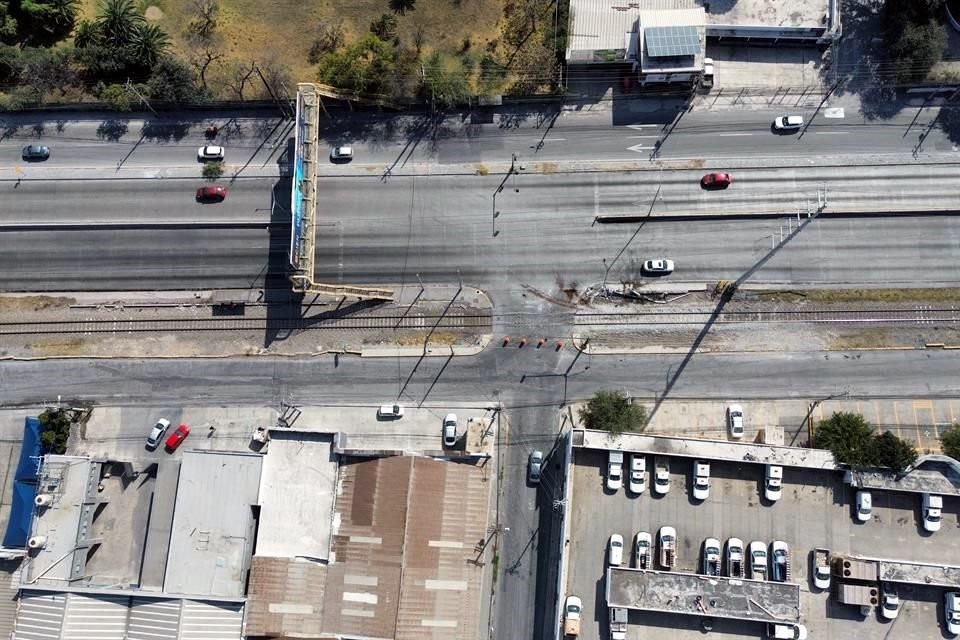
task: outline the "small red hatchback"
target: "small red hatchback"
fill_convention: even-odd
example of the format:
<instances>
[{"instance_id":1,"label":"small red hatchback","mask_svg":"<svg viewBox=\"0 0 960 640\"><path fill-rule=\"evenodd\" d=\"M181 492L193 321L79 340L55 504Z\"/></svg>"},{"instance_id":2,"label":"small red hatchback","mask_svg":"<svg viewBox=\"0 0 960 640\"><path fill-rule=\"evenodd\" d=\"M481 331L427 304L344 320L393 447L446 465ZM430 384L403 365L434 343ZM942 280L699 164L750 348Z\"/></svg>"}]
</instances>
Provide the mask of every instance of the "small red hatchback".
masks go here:
<instances>
[{"instance_id":1,"label":"small red hatchback","mask_svg":"<svg viewBox=\"0 0 960 640\"><path fill-rule=\"evenodd\" d=\"M732 176L728 173L712 173L703 176L701 183L702 187L708 189L722 189L728 187L733 181Z\"/></svg>"},{"instance_id":2,"label":"small red hatchback","mask_svg":"<svg viewBox=\"0 0 960 640\"><path fill-rule=\"evenodd\" d=\"M178 448L190 433L189 427L185 424L181 424L177 428L167 439L165 443L165 447L167 451L172 453L174 451Z\"/></svg>"},{"instance_id":3,"label":"small red hatchback","mask_svg":"<svg viewBox=\"0 0 960 640\"><path fill-rule=\"evenodd\" d=\"M222 186L205 186L198 189L196 193L196 200L199 202L222 202L226 196L226 189Z\"/></svg>"}]
</instances>

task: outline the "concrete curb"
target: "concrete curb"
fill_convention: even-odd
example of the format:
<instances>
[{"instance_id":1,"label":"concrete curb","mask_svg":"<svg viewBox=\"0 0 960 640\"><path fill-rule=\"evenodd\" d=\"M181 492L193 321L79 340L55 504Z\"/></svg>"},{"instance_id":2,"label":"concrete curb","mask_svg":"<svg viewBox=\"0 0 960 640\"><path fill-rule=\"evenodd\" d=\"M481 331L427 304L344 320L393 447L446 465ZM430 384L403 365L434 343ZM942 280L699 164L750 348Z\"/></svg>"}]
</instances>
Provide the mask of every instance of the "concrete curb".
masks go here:
<instances>
[{"instance_id":1,"label":"concrete curb","mask_svg":"<svg viewBox=\"0 0 960 640\"><path fill-rule=\"evenodd\" d=\"M572 340L574 348L586 355L595 356L632 355L672 355L689 353L690 349L679 347L675 348L654 346L633 348L606 347L602 345L587 344L592 339L579 336L574 336ZM923 347L886 347L866 348L822 349L811 351L813 353L874 352L925 350L929 348L960 349L960 346L950 347L928 344ZM779 353L791 353L791 351L763 350L752 351L736 350L730 350L716 351L708 349L698 349L696 353L705 355Z\"/></svg>"},{"instance_id":2,"label":"concrete curb","mask_svg":"<svg viewBox=\"0 0 960 640\"><path fill-rule=\"evenodd\" d=\"M477 355L489 346L493 338L493 334L484 334L480 339L480 343L476 345L461 346L451 345L439 345L425 348L421 346L387 346L363 347L359 353L360 357L367 358L414 357L437 357L470 356Z\"/></svg>"}]
</instances>

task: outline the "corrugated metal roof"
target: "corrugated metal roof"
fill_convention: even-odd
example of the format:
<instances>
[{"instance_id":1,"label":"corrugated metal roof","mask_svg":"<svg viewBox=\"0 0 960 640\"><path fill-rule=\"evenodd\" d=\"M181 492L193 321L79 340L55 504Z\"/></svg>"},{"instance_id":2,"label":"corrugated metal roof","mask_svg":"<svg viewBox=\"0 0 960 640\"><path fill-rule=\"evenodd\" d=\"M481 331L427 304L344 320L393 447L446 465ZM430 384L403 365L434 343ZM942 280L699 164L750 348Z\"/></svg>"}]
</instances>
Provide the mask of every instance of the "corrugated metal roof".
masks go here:
<instances>
[{"instance_id":1,"label":"corrugated metal roof","mask_svg":"<svg viewBox=\"0 0 960 640\"><path fill-rule=\"evenodd\" d=\"M14 640L60 640L67 596L61 593L36 592L24 591L21 595L15 629Z\"/></svg>"},{"instance_id":2,"label":"corrugated metal roof","mask_svg":"<svg viewBox=\"0 0 960 640\"><path fill-rule=\"evenodd\" d=\"M133 597L130 604L128 635L129 640L176 640L178 632L180 615L181 601L176 599L165 600L161 599Z\"/></svg>"},{"instance_id":3,"label":"corrugated metal roof","mask_svg":"<svg viewBox=\"0 0 960 640\"><path fill-rule=\"evenodd\" d=\"M17 597L19 590L21 560L14 561L0 561L0 638L11 638L14 629L18 602Z\"/></svg>"},{"instance_id":4,"label":"corrugated metal roof","mask_svg":"<svg viewBox=\"0 0 960 640\"><path fill-rule=\"evenodd\" d=\"M311 638L320 636L327 567L319 563L300 558L277 558L255 556L252 561L245 631L248 636L274 636L279 635Z\"/></svg>"},{"instance_id":5,"label":"corrugated metal roof","mask_svg":"<svg viewBox=\"0 0 960 640\"><path fill-rule=\"evenodd\" d=\"M73 593L68 595L62 631L63 638L71 640L124 640L126 633L129 597L119 596L91 596Z\"/></svg>"},{"instance_id":6,"label":"corrugated metal roof","mask_svg":"<svg viewBox=\"0 0 960 640\"><path fill-rule=\"evenodd\" d=\"M243 614L243 605L239 603L182 600L180 635L181 640L236 640L241 638Z\"/></svg>"},{"instance_id":7,"label":"corrugated metal roof","mask_svg":"<svg viewBox=\"0 0 960 640\"><path fill-rule=\"evenodd\" d=\"M641 23L640 16L642 12L661 12L668 13L679 10L696 10L704 15L704 10L696 0L570 0L570 32L568 48L571 53L577 52L624 49L626 41L625 34L638 32Z\"/></svg>"}]
</instances>

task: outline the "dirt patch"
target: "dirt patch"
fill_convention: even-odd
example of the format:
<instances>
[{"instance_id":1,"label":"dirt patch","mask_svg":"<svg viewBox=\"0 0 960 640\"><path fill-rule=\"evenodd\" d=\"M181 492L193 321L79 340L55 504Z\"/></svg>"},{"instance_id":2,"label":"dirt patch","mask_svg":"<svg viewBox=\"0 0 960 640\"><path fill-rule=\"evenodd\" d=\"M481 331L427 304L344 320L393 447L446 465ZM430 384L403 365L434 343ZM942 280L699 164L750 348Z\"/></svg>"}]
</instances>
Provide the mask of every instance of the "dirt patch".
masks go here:
<instances>
[{"instance_id":1,"label":"dirt patch","mask_svg":"<svg viewBox=\"0 0 960 640\"><path fill-rule=\"evenodd\" d=\"M429 341L426 346L450 346L458 344L460 340L456 334L448 332L436 332L431 335ZM400 333L395 340L396 344L402 346L423 346L425 335L422 333Z\"/></svg>"},{"instance_id":2,"label":"dirt patch","mask_svg":"<svg viewBox=\"0 0 960 640\"><path fill-rule=\"evenodd\" d=\"M51 337L39 339L26 345L26 350L32 357L69 356L73 356L90 355L91 351L88 347L85 338L61 338Z\"/></svg>"},{"instance_id":3,"label":"dirt patch","mask_svg":"<svg viewBox=\"0 0 960 640\"><path fill-rule=\"evenodd\" d=\"M860 349L874 349L900 347L906 347L911 346L891 334L891 330L884 328L867 328L859 331L846 333L835 337L829 341L829 348L835 350Z\"/></svg>"},{"instance_id":4,"label":"dirt patch","mask_svg":"<svg viewBox=\"0 0 960 640\"><path fill-rule=\"evenodd\" d=\"M164 15L163 11L159 7L152 5L147 7L144 13L145 17L148 21L155 22L159 21L163 19Z\"/></svg>"},{"instance_id":5,"label":"dirt patch","mask_svg":"<svg viewBox=\"0 0 960 640\"><path fill-rule=\"evenodd\" d=\"M75 299L67 297L57 297L38 295L31 295L29 296L0 296L0 312L4 313L27 312L34 312L58 308L65 308L76 303Z\"/></svg>"}]
</instances>

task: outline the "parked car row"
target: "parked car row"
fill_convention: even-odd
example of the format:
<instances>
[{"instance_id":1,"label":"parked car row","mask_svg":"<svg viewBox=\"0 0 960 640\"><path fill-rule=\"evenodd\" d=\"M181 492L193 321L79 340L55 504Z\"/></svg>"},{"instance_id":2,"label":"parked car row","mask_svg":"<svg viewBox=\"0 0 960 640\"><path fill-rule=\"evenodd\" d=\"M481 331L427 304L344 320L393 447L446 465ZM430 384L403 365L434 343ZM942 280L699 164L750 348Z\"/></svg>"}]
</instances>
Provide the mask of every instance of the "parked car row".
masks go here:
<instances>
[{"instance_id":1,"label":"parked car row","mask_svg":"<svg viewBox=\"0 0 960 640\"><path fill-rule=\"evenodd\" d=\"M634 495L641 495L647 488L647 468L646 455L632 452L629 456L629 463L627 479L627 490ZM695 460L693 464L693 480L691 484L691 496L698 501L705 501L709 496L711 467L709 461ZM607 475L605 485L608 490L615 492L623 486L623 473L624 452L616 450L609 450L608 455ZM764 497L768 502L776 502L782 495L783 468L779 465L768 464L765 468ZM664 465L658 465L653 472L653 491L660 496L669 492L670 484L669 469Z\"/></svg>"},{"instance_id":2,"label":"parked car row","mask_svg":"<svg viewBox=\"0 0 960 640\"><path fill-rule=\"evenodd\" d=\"M160 419L155 424L148 435L146 441L146 449L153 450L157 448L167 432L171 425L170 421L166 419ZM190 430L189 426L185 424L181 424L166 438L165 445L165 449L168 453L172 453L179 447L189 434Z\"/></svg>"},{"instance_id":3,"label":"parked car row","mask_svg":"<svg viewBox=\"0 0 960 640\"><path fill-rule=\"evenodd\" d=\"M458 439L458 430L457 416L453 413L447 413L442 422L441 431L442 442L444 448L450 448L455 447ZM402 419L405 413L405 407L397 402L393 404L381 405L377 411L377 418L380 420L390 421Z\"/></svg>"},{"instance_id":4,"label":"parked car row","mask_svg":"<svg viewBox=\"0 0 960 640\"><path fill-rule=\"evenodd\" d=\"M925 531L932 533L939 531L941 527L943 502L943 497L935 494L923 493L921 500L922 524ZM870 491L860 490L855 494L854 511L855 520L864 524L872 519L872 495Z\"/></svg>"}]
</instances>

